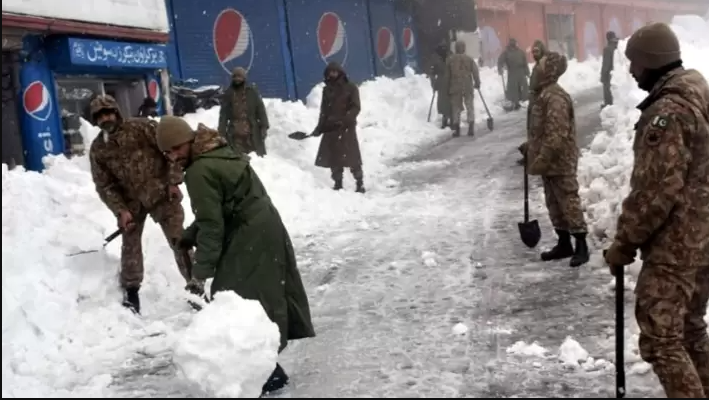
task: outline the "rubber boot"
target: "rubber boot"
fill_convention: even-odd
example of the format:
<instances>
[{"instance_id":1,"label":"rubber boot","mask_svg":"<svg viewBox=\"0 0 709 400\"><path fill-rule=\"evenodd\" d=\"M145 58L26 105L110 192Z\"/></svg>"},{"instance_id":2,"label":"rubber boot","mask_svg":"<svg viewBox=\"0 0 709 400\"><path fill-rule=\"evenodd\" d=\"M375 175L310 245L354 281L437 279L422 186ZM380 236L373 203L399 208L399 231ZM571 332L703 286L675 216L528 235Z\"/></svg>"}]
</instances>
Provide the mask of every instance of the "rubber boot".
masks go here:
<instances>
[{"instance_id":1,"label":"rubber boot","mask_svg":"<svg viewBox=\"0 0 709 400\"><path fill-rule=\"evenodd\" d=\"M459 137L460 135L460 123L458 123L452 125L453 133L452 137Z\"/></svg>"},{"instance_id":2,"label":"rubber boot","mask_svg":"<svg viewBox=\"0 0 709 400\"><path fill-rule=\"evenodd\" d=\"M475 132L475 127L473 122L471 122L468 127L468 130L467 135L470 136L474 136Z\"/></svg>"},{"instance_id":3,"label":"rubber boot","mask_svg":"<svg viewBox=\"0 0 709 400\"><path fill-rule=\"evenodd\" d=\"M271 375L263 386L262 389L262 396L281 389L285 387L289 382L289 377L278 363L277 363L276 367Z\"/></svg>"},{"instance_id":4,"label":"rubber boot","mask_svg":"<svg viewBox=\"0 0 709 400\"><path fill-rule=\"evenodd\" d=\"M136 314L140 314L140 307L139 288L124 288L124 297L122 305L132 311Z\"/></svg>"},{"instance_id":5,"label":"rubber boot","mask_svg":"<svg viewBox=\"0 0 709 400\"><path fill-rule=\"evenodd\" d=\"M558 237L558 242L551 250L541 253L541 257L542 261L550 261L559 260L571 257L574 255L574 250L573 246L571 242L571 237L570 232L556 229L555 231Z\"/></svg>"},{"instance_id":6,"label":"rubber boot","mask_svg":"<svg viewBox=\"0 0 709 400\"><path fill-rule=\"evenodd\" d=\"M333 190L338 191L343 189L343 184L342 180L336 180L333 187Z\"/></svg>"},{"instance_id":7,"label":"rubber boot","mask_svg":"<svg viewBox=\"0 0 709 400\"><path fill-rule=\"evenodd\" d=\"M363 180L357 180L356 183L356 190L354 190L358 193L362 193L362 194L366 193L366 190L363 183Z\"/></svg>"},{"instance_id":8,"label":"rubber boot","mask_svg":"<svg viewBox=\"0 0 709 400\"><path fill-rule=\"evenodd\" d=\"M449 126L449 122L448 118L444 117L442 120L441 127L443 129L447 128Z\"/></svg>"},{"instance_id":9,"label":"rubber boot","mask_svg":"<svg viewBox=\"0 0 709 400\"><path fill-rule=\"evenodd\" d=\"M576 242L576 246L574 254L571 259L569 265L574 268L578 267L588 262L590 258L589 250L586 239L587 233L577 233L573 235Z\"/></svg>"}]
</instances>

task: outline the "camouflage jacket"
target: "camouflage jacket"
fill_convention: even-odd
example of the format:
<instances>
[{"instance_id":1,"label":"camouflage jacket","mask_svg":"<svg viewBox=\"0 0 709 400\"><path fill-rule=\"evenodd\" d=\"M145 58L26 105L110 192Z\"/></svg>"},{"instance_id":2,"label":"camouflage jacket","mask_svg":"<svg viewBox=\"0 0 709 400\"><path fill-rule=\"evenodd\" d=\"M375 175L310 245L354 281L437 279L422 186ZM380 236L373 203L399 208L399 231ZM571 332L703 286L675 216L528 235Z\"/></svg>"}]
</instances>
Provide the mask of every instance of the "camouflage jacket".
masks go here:
<instances>
[{"instance_id":1,"label":"camouflage jacket","mask_svg":"<svg viewBox=\"0 0 709 400\"><path fill-rule=\"evenodd\" d=\"M472 58L465 54L454 54L449 56L446 62L448 90L449 94L467 93L468 94L473 93L474 86L473 81L476 87L480 85L480 76L478 67Z\"/></svg>"},{"instance_id":2,"label":"camouflage jacket","mask_svg":"<svg viewBox=\"0 0 709 400\"><path fill-rule=\"evenodd\" d=\"M698 71L679 68L670 72L658 82L648 96L638 107L643 112L636 126L634 146L635 161L630 183L631 190L622 205L622 212L618 220L615 241L628 248L641 250L643 260L650 263L688 267L709 265L709 87L704 77Z\"/></svg>"},{"instance_id":3,"label":"camouflage jacket","mask_svg":"<svg viewBox=\"0 0 709 400\"><path fill-rule=\"evenodd\" d=\"M539 62L534 91L536 95L530 107L528 126L527 165L528 173L532 175L555 176L576 175L579 156L579 151L576 141L576 128L573 102L570 96L557 82L559 78L567 70L567 62L565 57L551 51Z\"/></svg>"},{"instance_id":4,"label":"camouflage jacket","mask_svg":"<svg viewBox=\"0 0 709 400\"><path fill-rule=\"evenodd\" d=\"M180 184L182 180L182 171L180 167L168 161L158 148L156 141L157 122L146 119L133 118L121 121L118 130L111 134L102 133L94 139L90 149L91 170L97 193L109 209L115 214L122 210L127 210L135 214L143 210L149 210L168 197L167 186Z\"/></svg>"}]
</instances>

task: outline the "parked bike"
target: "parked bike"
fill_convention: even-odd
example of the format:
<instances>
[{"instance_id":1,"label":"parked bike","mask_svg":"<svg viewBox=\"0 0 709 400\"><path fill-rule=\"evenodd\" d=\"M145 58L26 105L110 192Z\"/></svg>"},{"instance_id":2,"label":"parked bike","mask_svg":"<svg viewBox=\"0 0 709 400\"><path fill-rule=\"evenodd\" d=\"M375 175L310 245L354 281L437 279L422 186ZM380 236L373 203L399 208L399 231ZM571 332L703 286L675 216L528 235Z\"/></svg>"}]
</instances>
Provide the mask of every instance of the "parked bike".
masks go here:
<instances>
[{"instance_id":1,"label":"parked bike","mask_svg":"<svg viewBox=\"0 0 709 400\"><path fill-rule=\"evenodd\" d=\"M221 87L216 85L202 86L198 86L198 81L195 79L186 79L188 80L176 81L171 87L171 99L173 107L173 113L177 116L183 116L189 113L194 113L198 109L202 108L207 109L220 105L220 101L223 91Z\"/></svg>"}]
</instances>

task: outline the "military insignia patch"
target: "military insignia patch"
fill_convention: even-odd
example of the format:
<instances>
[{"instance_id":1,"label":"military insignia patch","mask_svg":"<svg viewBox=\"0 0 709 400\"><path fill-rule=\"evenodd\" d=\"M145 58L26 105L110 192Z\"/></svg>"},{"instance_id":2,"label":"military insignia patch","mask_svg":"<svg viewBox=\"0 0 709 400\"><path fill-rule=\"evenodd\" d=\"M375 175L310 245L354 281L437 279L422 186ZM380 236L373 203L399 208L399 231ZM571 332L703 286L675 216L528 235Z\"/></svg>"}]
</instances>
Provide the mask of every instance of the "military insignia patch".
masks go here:
<instances>
[{"instance_id":1,"label":"military insignia patch","mask_svg":"<svg viewBox=\"0 0 709 400\"><path fill-rule=\"evenodd\" d=\"M668 124L668 122L667 118L663 116L658 115L653 118L650 125L656 128L663 129L667 128Z\"/></svg>"},{"instance_id":2,"label":"military insignia patch","mask_svg":"<svg viewBox=\"0 0 709 400\"><path fill-rule=\"evenodd\" d=\"M656 129L650 129L650 130L646 132L644 136L644 140L647 146L655 146L659 144L661 140L661 136L662 136L660 131Z\"/></svg>"}]
</instances>

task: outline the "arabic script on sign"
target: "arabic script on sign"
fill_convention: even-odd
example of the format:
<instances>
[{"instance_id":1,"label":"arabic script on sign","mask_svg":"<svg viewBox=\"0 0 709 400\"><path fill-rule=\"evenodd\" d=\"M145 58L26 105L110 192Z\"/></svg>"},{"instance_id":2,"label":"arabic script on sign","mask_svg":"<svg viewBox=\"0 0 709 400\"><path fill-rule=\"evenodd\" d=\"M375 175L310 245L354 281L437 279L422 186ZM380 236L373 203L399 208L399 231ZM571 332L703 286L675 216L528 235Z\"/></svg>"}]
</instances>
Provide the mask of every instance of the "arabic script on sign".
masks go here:
<instances>
[{"instance_id":1,"label":"arabic script on sign","mask_svg":"<svg viewBox=\"0 0 709 400\"><path fill-rule=\"evenodd\" d=\"M129 44L116 44L106 45L101 42L96 41L87 43L83 42L73 42L71 50L73 53L74 58L84 59L92 63L110 63L126 65L133 65L161 67L166 63L166 58L165 51L161 48L150 46L136 46Z\"/></svg>"}]
</instances>

